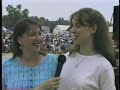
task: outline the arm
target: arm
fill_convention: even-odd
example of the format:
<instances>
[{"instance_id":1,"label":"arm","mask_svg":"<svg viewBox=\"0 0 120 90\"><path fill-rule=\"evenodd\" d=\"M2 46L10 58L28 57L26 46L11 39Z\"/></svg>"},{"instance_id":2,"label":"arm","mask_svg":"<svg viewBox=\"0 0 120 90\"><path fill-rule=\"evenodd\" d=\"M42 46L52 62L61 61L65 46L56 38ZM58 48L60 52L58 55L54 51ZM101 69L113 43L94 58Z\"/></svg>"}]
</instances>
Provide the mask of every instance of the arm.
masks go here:
<instances>
[{"instance_id":1,"label":"arm","mask_svg":"<svg viewBox=\"0 0 120 90\"><path fill-rule=\"evenodd\" d=\"M116 90L115 83L115 78L114 71L112 67L109 67L109 68L102 70L100 74L99 80L99 84L100 90Z\"/></svg>"},{"instance_id":2,"label":"arm","mask_svg":"<svg viewBox=\"0 0 120 90\"><path fill-rule=\"evenodd\" d=\"M6 90L6 86L5 82L4 73L2 69L2 90Z\"/></svg>"},{"instance_id":3,"label":"arm","mask_svg":"<svg viewBox=\"0 0 120 90\"><path fill-rule=\"evenodd\" d=\"M2 77L2 90L6 90L6 87L4 79Z\"/></svg>"}]
</instances>

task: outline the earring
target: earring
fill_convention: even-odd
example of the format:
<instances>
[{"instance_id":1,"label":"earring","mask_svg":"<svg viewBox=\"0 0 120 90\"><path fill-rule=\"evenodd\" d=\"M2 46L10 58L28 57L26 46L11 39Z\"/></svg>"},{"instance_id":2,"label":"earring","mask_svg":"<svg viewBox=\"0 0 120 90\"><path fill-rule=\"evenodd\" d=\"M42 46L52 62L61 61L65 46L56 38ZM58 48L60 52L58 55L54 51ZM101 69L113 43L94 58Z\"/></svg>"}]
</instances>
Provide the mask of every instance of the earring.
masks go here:
<instances>
[{"instance_id":1,"label":"earring","mask_svg":"<svg viewBox=\"0 0 120 90\"><path fill-rule=\"evenodd\" d=\"M20 45L20 49L23 49L21 47Z\"/></svg>"}]
</instances>

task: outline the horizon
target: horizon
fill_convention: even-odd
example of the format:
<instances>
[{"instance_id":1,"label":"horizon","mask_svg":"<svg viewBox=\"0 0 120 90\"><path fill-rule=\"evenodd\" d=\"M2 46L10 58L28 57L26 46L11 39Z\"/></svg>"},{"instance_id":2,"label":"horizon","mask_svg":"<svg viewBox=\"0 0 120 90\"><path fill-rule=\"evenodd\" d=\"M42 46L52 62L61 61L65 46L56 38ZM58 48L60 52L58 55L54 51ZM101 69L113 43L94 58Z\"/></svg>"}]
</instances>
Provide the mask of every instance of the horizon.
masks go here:
<instances>
[{"instance_id":1,"label":"horizon","mask_svg":"<svg viewBox=\"0 0 120 90\"><path fill-rule=\"evenodd\" d=\"M82 8L88 7L91 8L98 10L102 15L103 13L103 15L107 21L110 21L113 13L114 7L114 6L118 6L119 5L119 1L117 0L89 0L88 1L80 0L82 1L78 0L70 0L72 1L66 0L67 1L62 0L58 1L54 0L38 0L40 1L34 0L24 0L26 1L20 0L12 0L14 2L11 2L11 0L4 0L2 2L2 16L8 14L5 8L6 6L7 8L8 4L14 6L12 7L16 7L16 5L21 4L22 8L21 10L26 9L30 10L29 11L29 17L32 16L37 16L38 18L43 17L46 19L51 20L49 21L54 21L58 20L61 16L62 18L63 16L64 20L69 20L70 15L76 11Z\"/></svg>"}]
</instances>

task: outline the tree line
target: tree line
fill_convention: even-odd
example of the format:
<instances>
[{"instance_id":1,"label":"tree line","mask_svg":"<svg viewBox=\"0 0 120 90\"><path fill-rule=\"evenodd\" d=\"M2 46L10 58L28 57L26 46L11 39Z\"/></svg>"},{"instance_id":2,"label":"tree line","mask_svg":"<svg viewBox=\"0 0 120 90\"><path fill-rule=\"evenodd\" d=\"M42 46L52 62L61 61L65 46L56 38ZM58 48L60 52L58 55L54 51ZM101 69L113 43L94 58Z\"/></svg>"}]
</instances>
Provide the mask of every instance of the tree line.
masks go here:
<instances>
[{"instance_id":1,"label":"tree line","mask_svg":"<svg viewBox=\"0 0 120 90\"><path fill-rule=\"evenodd\" d=\"M64 18L60 17L59 18L59 19L55 21L51 21L45 18L40 16L41 17L35 16L29 16L29 10L27 9L23 9L22 11L22 7L21 4L17 4L19 5L16 5L16 7L11 6L13 5L8 5L6 8L6 10L8 14L7 15L3 15L2 18L2 25L6 27L7 28L13 28L17 22L18 21L22 19L29 18L34 20L41 24L42 26L46 26L50 27L50 32L53 32L53 28L57 25L69 25L69 21L68 20L64 20Z\"/></svg>"},{"instance_id":2,"label":"tree line","mask_svg":"<svg viewBox=\"0 0 120 90\"><path fill-rule=\"evenodd\" d=\"M16 5L16 7L11 6L13 5L8 5L6 8L6 10L8 14L7 15L3 15L2 18L2 25L6 27L7 28L13 28L17 22L18 21L25 18L30 18L36 21L42 25L42 26L46 26L50 27L50 32L53 32L53 28L57 25L69 25L69 21L68 20L64 20L64 18L63 17L59 17L58 20L54 21L51 21L45 18L40 16L41 17L35 16L29 16L29 10L27 9L23 9L22 11L22 7L21 4L17 4L19 5ZM109 26L109 22L107 20L107 22ZM110 27L112 25L111 23Z\"/></svg>"}]
</instances>

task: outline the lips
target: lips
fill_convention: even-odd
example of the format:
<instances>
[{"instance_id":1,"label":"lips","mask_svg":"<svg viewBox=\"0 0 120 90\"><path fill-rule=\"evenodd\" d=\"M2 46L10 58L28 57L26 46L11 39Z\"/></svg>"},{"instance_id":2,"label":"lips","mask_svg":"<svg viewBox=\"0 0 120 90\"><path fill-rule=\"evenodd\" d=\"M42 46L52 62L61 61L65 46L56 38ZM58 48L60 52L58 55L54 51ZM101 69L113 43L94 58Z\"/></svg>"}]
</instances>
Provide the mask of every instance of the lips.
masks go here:
<instances>
[{"instance_id":1,"label":"lips","mask_svg":"<svg viewBox=\"0 0 120 90\"><path fill-rule=\"evenodd\" d=\"M37 45L41 45L41 43L33 43L32 45L39 46Z\"/></svg>"},{"instance_id":2,"label":"lips","mask_svg":"<svg viewBox=\"0 0 120 90\"><path fill-rule=\"evenodd\" d=\"M32 44L36 46L41 45L39 44Z\"/></svg>"},{"instance_id":3,"label":"lips","mask_svg":"<svg viewBox=\"0 0 120 90\"><path fill-rule=\"evenodd\" d=\"M75 34L74 33L74 38L77 38L79 36Z\"/></svg>"},{"instance_id":4,"label":"lips","mask_svg":"<svg viewBox=\"0 0 120 90\"><path fill-rule=\"evenodd\" d=\"M77 37L79 35L74 35L74 37Z\"/></svg>"}]
</instances>

